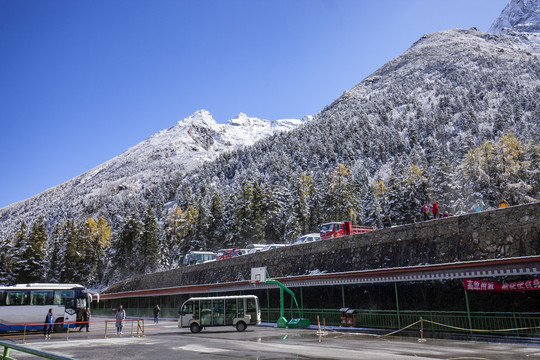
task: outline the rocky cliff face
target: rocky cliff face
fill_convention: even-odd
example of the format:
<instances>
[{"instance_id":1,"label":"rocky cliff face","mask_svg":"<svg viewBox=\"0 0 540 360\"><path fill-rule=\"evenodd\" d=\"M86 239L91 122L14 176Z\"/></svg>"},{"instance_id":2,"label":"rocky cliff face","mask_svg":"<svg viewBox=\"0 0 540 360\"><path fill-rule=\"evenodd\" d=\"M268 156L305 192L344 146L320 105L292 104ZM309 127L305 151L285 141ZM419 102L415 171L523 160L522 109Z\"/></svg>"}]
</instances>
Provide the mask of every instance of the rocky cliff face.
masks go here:
<instances>
[{"instance_id":1,"label":"rocky cliff face","mask_svg":"<svg viewBox=\"0 0 540 360\"><path fill-rule=\"evenodd\" d=\"M488 32L499 34L506 34L521 39L524 43L531 44L540 44L540 0L512 0L505 8L500 15L494 22Z\"/></svg>"},{"instance_id":2,"label":"rocky cliff face","mask_svg":"<svg viewBox=\"0 0 540 360\"><path fill-rule=\"evenodd\" d=\"M536 0L511 0L500 15L491 26L488 32L493 33L503 33L509 29L519 32L532 33L540 33L540 1Z\"/></svg>"}]
</instances>

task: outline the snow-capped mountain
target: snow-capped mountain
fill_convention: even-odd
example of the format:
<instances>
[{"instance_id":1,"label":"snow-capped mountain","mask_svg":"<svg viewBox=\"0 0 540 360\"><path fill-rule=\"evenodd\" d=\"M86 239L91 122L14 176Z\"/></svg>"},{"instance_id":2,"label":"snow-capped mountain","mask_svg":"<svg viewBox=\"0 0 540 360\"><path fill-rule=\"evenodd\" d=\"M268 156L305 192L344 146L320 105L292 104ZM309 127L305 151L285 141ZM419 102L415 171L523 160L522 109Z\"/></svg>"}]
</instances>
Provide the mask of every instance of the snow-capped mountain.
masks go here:
<instances>
[{"instance_id":1,"label":"snow-capped mountain","mask_svg":"<svg viewBox=\"0 0 540 360\"><path fill-rule=\"evenodd\" d=\"M518 35L524 42L534 42L540 44L540 0L512 0L504 9L499 17L494 22L491 26L488 32L492 33L501 34Z\"/></svg>"},{"instance_id":2,"label":"snow-capped mountain","mask_svg":"<svg viewBox=\"0 0 540 360\"><path fill-rule=\"evenodd\" d=\"M382 225L381 217L389 215L395 225L404 224L419 216L421 203L440 200L440 210L452 213L472 211L472 206L478 199L493 209L502 197L514 205L540 200L540 47L530 40L535 33L525 33L510 29L503 34L485 33L473 28L448 30L424 35L406 51L345 92L304 125L298 120L265 121L240 114L224 125L217 124L208 112L202 111L155 135L95 169L32 198L0 210L0 238L12 234L20 221L33 222L41 215L50 223L61 223L67 220L81 221L86 216L104 216L113 227L114 237L106 257L107 269L98 268L99 276L109 280L112 274L129 277L135 270L128 268L116 273L124 258L139 258L146 247L138 235L129 233L140 222L159 221L159 250L161 266L176 266L180 255L192 250L240 247L250 243L290 242L301 234L315 231L321 223L346 219L367 225ZM536 13L536 2L513 1L512 6L527 5L524 11ZM527 13L523 21L505 20L509 25L539 20ZM141 220L148 205L156 216ZM114 253L123 249L131 249L125 256L115 258ZM154 258L153 268L159 267Z\"/></svg>"},{"instance_id":3,"label":"snow-capped mountain","mask_svg":"<svg viewBox=\"0 0 540 360\"><path fill-rule=\"evenodd\" d=\"M248 146L265 137L292 129L312 117L308 115L302 119L285 119L270 121L248 116L241 113L224 124L219 124L207 110L200 110L180 121L174 126L155 134L116 157L64 183L49 189L31 198L0 209L0 236L12 235L21 221L32 222L40 215L44 216L47 223L51 225L55 222L100 215L111 211L116 212L131 205L140 206L143 197L155 204L166 197L160 189L164 184L173 182L179 174L190 171L205 162L213 159L223 152L237 149Z\"/></svg>"}]
</instances>

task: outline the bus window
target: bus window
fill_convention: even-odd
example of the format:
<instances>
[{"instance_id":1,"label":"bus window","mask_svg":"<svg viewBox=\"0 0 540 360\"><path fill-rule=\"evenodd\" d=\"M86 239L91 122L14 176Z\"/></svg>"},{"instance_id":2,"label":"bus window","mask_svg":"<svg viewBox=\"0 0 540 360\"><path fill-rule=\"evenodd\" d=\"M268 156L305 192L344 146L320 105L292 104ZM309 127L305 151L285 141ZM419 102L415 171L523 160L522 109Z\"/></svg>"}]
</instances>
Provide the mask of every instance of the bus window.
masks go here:
<instances>
[{"instance_id":1,"label":"bus window","mask_svg":"<svg viewBox=\"0 0 540 360\"><path fill-rule=\"evenodd\" d=\"M193 314L193 302L191 301L186 303L185 303L181 311L181 314L184 315L189 314Z\"/></svg>"},{"instance_id":2,"label":"bus window","mask_svg":"<svg viewBox=\"0 0 540 360\"><path fill-rule=\"evenodd\" d=\"M62 290L55 290L54 293L54 297L53 304L56 305L63 305L62 296Z\"/></svg>"},{"instance_id":3,"label":"bus window","mask_svg":"<svg viewBox=\"0 0 540 360\"><path fill-rule=\"evenodd\" d=\"M233 325L233 321L236 316L237 318L237 300L235 299L227 299L225 302L225 325Z\"/></svg>"},{"instance_id":4,"label":"bus window","mask_svg":"<svg viewBox=\"0 0 540 360\"><path fill-rule=\"evenodd\" d=\"M244 317L245 315L245 299L239 299L238 302L238 317Z\"/></svg>"},{"instance_id":5,"label":"bus window","mask_svg":"<svg viewBox=\"0 0 540 360\"><path fill-rule=\"evenodd\" d=\"M195 319L199 319L200 315L199 310L200 310L199 307L200 303L197 301L196 300L193 304L194 312L194 317Z\"/></svg>"},{"instance_id":6,"label":"bus window","mask_svg":"<svg viewBox=\"0 0 540 360\"><path fill-rule=\"evenodd\" d=\"M15 290L13 291L7 291L6 296L6 305L26 305L28 304L29 296L29 291L25 291Z\"/></svg>"},{"instance_id":7,"label":"bus window","mask_svg":"<svg viewBox=\"0 0 540 360\"><path fill-rule=\"evenodd\" d=\"M54 299L54 304L57 305L67 305L65 300L73 299L75 296L75 292L72 290L55 290ZM74 307L74 303L72 306Z\"/></svg>"},{"instance_id":8,"label":"bus window","mask_svg":"<svg viewBox=\"0 0 540 360\"><path fill-rule=\"evenodd\" d=\"M224 323L224 300L222 299L215 299L217 300L213 300L213 325L223 325Z\"/></svg>"},{"instance_id":9,"label":"bus window","mask_svg":"<svg viewBox=\"0 0 540 360\"><path fill-rule=\"evenodd\" d=\"M2 306L6 305L5 302L5 291L0 291L0 306Z\"/></svg>"},{"instance_id":10,"label":"bus window","mask_svg":"<svg viewBox=\"0 0 540 360\"><path fill-rule=\"evenodd\" d=\"M51 290L32 290L31 293L30 305L53 305L54 292Z\"/></svg>"},{"instance_id":11,"label":"bus window","mask_svg":"<svg viewBox=\"0 0 540 360\"><path fill-rule=\"evenodd\" d=\"M204 301L200 301L200 307L201 325L204 326L209 326L211 325L212 315L212 301L210 300L202 300Z\"/></svg>"}]
</instances>

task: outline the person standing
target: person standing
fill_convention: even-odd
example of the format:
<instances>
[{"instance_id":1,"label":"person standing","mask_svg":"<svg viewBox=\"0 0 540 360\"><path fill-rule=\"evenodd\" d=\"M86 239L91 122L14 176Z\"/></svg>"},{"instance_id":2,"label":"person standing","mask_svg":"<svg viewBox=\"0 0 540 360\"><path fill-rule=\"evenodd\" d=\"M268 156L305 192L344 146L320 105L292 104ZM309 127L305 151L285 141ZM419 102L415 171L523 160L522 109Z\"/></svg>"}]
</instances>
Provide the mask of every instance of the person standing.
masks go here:
<instances>
[{"instance_id":1,"label":"person standing","mask_svg":"<svg viewBox=\"0 0 540 360\"><path fill-rule=\"evenodd\" d=\"M474 211L476 212L480 212L482 211L484 207L484 203L480 200L477 200L477 201L474 207Z\"/></svg>"},{"instance_id":2,"label":"person standing","mask_svg":"<svg viewBox=\"0 0 540 360\"><path fill-rule=\"evenodd\" d=\"M159 321L159 315L160 309L159 305L156 304L153 310L154 318L154 322L156 325Z\"/></svg>"},{"instance_id":3,"label":"person standing","mask_svg":"<svg viewBox=\"0 0 540 360\"><path fill-rule=\"evenodd\" d=\"M428 211L429 211L429 207L426 201L422 207L423 220L425 221L429 220L429 216Z\"/></svg>"},{"instance_id":4,"label":"person standing","mask_svg":"<svg viewBox=\"0 0 540 360\"><path fill-rule=\"evenodd\" d=\"M124 321L126 317L126 313L122 305L120 305L116 313L116 321L117 335L122 334L123 332Z\"/></svg>"},{"instance_id":5,"label":"person standing","mask_svg":"<svg viewBox=\"0 0 540 360\"><path fill-rule=\"evenodd\" d=\"M90 308L88 306L84 312L83 312L82 316L82 320L83 322L80 328L79 327L79 331L81 331L83 327L86 327L86 331L89 332L89 324L91 316Z\"/></svg>"},{"instance_id":6,"label":"person standing","mask_svg":"<svg viewBox=\"0 0 540 360\"><path fill-rule=\"evenodd\" d=\"M383 222L383 224L384 228L388 228L392 226L392 225L391 221L390 216L387 216Z\"/></svg>"},{"instance_id":7,"label":"person standing","mask_svg":"<svg viewBox=\"0 0 540 360\"><path fill-rule=\"evenodd\" d=\"M51 337L51 333L53 329L54 319L53 313L53 309L51 307L48 312L46 316L44 328L45 337L46 341L48 338L50 341Z\"/></svg>"},{"instance_id":8,"label":"person standing","mask_svg":"<svg viewBox=\"0 0 540 360\"><path fill-rule=\"evenodd\" d=\"M439 212L439 201L435 201L432 206L433 219L436 219Z\"/></svg>"}]
</instances>

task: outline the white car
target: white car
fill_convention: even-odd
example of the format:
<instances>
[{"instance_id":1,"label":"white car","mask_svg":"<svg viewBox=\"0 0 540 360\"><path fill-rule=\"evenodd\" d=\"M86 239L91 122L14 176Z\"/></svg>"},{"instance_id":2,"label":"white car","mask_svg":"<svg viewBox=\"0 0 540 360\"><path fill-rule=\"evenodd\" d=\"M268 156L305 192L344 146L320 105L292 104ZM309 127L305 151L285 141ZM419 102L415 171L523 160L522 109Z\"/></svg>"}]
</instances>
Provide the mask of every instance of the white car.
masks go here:
<instances>
[{"instance_id":1,"label":"white car","mask_svg":"<svg viewBox=\"0 0 540 360\"><path fill-rule=\"evenodd\" d=\"M317 241L321 240L320 235L319 233L312 233L310 234L302 235L301 237L296 240L294 244L299 244L309 242Z\"/></svg>"},{"instance_id":2,"label":"white car","mask_svg":"<svg viewBox=\"0 0 540 360\"><path fill-rule=\"evenodd\" d=\"M268 245L267 245L261 249L261 252L277 248L289 246L286 244L270 244Z\"/></svg>"}]
</instances>

